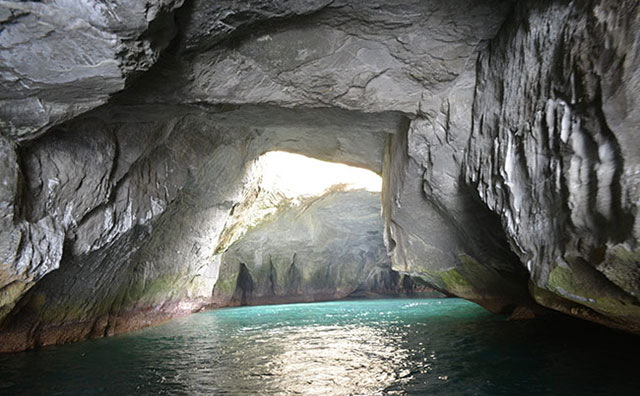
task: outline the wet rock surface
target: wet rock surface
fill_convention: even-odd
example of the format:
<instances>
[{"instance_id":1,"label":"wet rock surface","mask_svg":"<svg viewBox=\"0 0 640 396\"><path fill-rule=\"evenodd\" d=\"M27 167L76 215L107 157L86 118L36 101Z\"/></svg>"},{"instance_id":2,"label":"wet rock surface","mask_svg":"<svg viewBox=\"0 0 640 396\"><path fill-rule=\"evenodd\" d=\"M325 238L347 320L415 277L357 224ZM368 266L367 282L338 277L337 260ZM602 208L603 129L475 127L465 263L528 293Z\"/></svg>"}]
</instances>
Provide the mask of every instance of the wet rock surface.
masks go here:
<instances>
[{"instance_id":1,"label":"wet rock surface","mask_svg":"<svg viewBox=\"0 0 640 396\"><path fill-rule=\"evenodd\" d=\"M5 351L116 333L199 309L210 303L220 267L215 252L232 213L256 184L253 162L263 152L280 149L367 168L383 174L384 239L394 270L420 277L443 292L474 300L493 312L536 311L539 305L637 333L640 320L637 204L639 153L635 130L639 122L638 6L634 1L536 2L399 1L395 2L289 1L193 1L111 2L1 2L0 9L0 316Z\"/></svg>"}]
</instances>

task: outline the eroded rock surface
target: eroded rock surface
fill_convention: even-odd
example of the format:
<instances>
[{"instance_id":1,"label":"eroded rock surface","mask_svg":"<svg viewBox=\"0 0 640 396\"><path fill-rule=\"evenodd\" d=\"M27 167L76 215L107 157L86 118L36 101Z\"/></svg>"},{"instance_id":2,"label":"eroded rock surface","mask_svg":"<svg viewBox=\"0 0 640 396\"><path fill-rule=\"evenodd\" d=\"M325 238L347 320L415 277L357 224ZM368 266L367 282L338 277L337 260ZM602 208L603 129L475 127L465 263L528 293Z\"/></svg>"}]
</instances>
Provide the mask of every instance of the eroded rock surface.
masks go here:
<instances>
[{"instance_id":1,"label":"eroded rock surface","mask_svg":"<svg viewBox=\"0 0 640 396\"><path fill-rule=\"evenodd\" d=\"M144 2L121 0L107 2L54 0L45 2L3 1L0 5L0 126L5 134L19 140L31 139L52 126L105 103L110 95L124 88L127 78L133 74L146 71L152 66L177 32L172 13L183 4L183 0L159 0Z\"/></svg>"},{"instance_id":2,"label":"eroded rock surface","mask_svg":"<svg viewBox=\"0 0 640 396\"><path fill-rule=\"evenodd\" d=\"M364 155L382 151L386 135L396 129L397 117L392 114L376 117L376 131L369 127L371 121L353 113L339 114L329 111L323 117L315 111L308 115L291 118L292 129L279 125L276 115L266 123L256 116L270 110L251 107L247 114L241 107L221 113L175 112L155 121L153 116L139 121L113 116L107 122L105 114L117 113L115 109L100 110L65 125L21 150L23 172L28 176L24 188L29 199L23 208L25 219L13 229L18 233L20 224L30 226L47 221L60 230L58 239L42 238L44 242L58 241L60 250L44 250L40 253L54 262L52 266L42 268L38 278L33 276L34 270L16 273L17 266L7 268L8 276L15 277L6 290L19 284L22 288L5 300L4 315L13 310L5 320L5 348L15 349L119 333L199 309L210 303L212 289L218 277L219 262L214 254L230 214L255 187L260 175L253 161L265 151L291 147L297 141L297 150L315 153L321 158L357 163L378 170L382 162ZM340 130L347 121L354 139L344 139ZM368 143L356 146L358 138ZM24 257L19 250L14 259ZM319 118L324 121L319 125L313 121Z\"/></svg>"},{"instance_id":3,"label":"eroded rock surface","mask_svg":"<svg viewBox=\"0 0 640 396\"><path fill-rule=\"evenodd\" d=\"M476 302L493 312L508 312L518 305L529 306L533 303L528 295L526 270L515 255L509 250L498 217L487 209L461 178L464 150L461 146L465 144L468 132L464 133L467 119L463 117L457 118L455 112L470 112L470 107L463 106L470 101L468 97L453 107L445 107L443 117L448 118L448 123L421 117L412 121L409 129L390 137L385 157L383 199L385 222L385 240L396 270L422 277L435 287L453 294Z\"/></svg>"},{"instance_id":4,"label":"eroded rock surface","mask_svg":"<svg viewBox=\"0 0 640 396\"><path fill-rule=\"evenodd\" d=\"M640 65L638 20L640 12L637 2L588 1L569 7L559 3L542 6L533 1L518 5L512 18L479 59L472 132L466 164L466 177L489 208L500 215L513 250L527 267L532 281L532 292L538 302L549 307L617 327L640 331L640 311L639 292L640 266L638 246L640 231L637 209L640 198L640 146L636 130L640 121Z\"/></svg>"},{"instance_id":5,"label":"eroded rock surface","mask_svg":"<svg viewBox=\"0 0 640 396\"><path fill-rule=\"evenodd\" d=\"M296 106L334 106L347 109L376 112L393 110L414 113L420 108L431 109L468 64L474 62L474 55L482 41L493 36L508 8L508 2L424 1L417 0L392 2L375 0L358 2L339 1L288 2L278 6L260 4L251 12L245 12L247 22L252 24L251 31L232 40L233 52L214 47L197 53L185 71L190 77L178 95L209 103L269 103L287 107ZM222 24L227 16L204 1L196 1L189 21L210 18L209 26ZM197 47L203 40L200 32L188 34L185 39L187 48ZM288 18L278 25L282 15L308 13L312 10L318 10L305 19ZM230 18L243 12L234 6ZM233 32L240 29L232 25Z\"/></svg>"}]
</instances>

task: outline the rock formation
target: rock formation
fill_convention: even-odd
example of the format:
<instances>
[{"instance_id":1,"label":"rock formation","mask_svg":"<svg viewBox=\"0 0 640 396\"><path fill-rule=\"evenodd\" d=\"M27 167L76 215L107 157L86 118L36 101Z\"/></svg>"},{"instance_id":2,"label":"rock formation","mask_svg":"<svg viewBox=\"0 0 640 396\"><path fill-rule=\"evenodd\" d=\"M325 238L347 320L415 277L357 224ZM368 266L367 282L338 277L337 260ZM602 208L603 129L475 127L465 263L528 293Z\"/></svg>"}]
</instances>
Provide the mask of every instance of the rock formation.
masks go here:
<instances>
[{"instance_id":1,"label":"rock formation","mask_svg":"<svg viewBox=\"0 0 640 396\"><path fill-rule=\"evenodd\" d=\"M527 268L531 282L530 291L537 301L545 306L612 326L639 332L640 266L638 244L640 221L636 216L640 195L640 145L635 134L640 121L640 62L638 21L640 8L637 2L582 2L571 7L559 4L517 6L509 21L478 60L472 129L464 172L466 180L476 189L483 202L494 212L499 214L511 247Z\"/></svg>"},{"instance_id":2,"label":"rock formation","mask_svg":"<svg viewBox=\"0 0 640 396\"><path fill-rule=\"evenodd\" d=\"M0 337L3 351L119 333L209 305L220 267L215 252L228 219L254 185L253 161L264 152L280 149L364 167L383 174L384 237L394 269L423 279L443 291L472 300L497 313L536 304L627 331L640 332L640 269L638 248L639 146L633 132L640 121L639 5L633 0L543 1L383 0L233 1L114 1L0 2L0 16Z\"/></svg>"},{"instance_id":3,"label":"rock formation","mask_svg":"<svg viewBox=\"0 0 640 396\"><path fill-rule=\"evenodd\" d=\"M383 223L380 214L381 207L379 194L363 190L349 191L336 190L328 192L318 197L309 198L296 205L287 200L279 202L276 211L247 232L221 254L219 276L213 290L213 304L221 306L327 300L355 296L396 295L424 295L430 291L416 285L409 276L393 271L382 238ZM439 295L431 291L432 296Z\"/></svg>"}]
</instances>

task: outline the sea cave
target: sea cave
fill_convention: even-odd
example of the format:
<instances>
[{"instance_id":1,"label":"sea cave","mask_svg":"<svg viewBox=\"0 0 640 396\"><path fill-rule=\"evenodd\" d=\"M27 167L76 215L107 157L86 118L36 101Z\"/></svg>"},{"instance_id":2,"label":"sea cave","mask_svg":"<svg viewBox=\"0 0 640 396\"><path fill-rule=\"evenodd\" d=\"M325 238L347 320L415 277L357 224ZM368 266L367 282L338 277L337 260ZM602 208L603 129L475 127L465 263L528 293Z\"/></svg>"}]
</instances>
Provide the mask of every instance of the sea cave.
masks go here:
<instances>
[{"instance_id":1,"label":"sea cave","mask_svg":"<svg viewBox=\"0 0 640 396\"><path fill-rule=\"evenodd\" d=\"M6 1L0 2L0 394L275 395L632 395L640 388L636 362L640 348L640 142L640 4L635 0L243 0L64 0Z\"/></svg>"}]
</instances>

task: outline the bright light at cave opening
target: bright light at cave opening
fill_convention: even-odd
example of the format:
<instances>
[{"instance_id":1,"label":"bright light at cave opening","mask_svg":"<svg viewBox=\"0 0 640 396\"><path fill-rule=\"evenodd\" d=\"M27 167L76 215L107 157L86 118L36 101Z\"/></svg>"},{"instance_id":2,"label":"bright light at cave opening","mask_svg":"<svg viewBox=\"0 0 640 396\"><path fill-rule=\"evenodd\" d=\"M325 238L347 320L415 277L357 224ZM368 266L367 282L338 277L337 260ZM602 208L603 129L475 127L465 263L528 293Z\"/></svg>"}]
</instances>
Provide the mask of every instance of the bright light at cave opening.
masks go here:
<instances>
[{"instance_id":1,"label":"bright light at cave opening","mask_svg":"<svg viewBox=\"0 0 640 396\"><path fill-rule=\"evenodd\" d=\"M315 196L321 194L333 185L343 184L347 190L363 189L374 192L380 192L382 183L381 177L372 171L343 164L328 162L307 157L302 155L278 151L265 153L260 158L263 168L262 183L265 188L279 191L289 197L308 196Z\"/></svg>"}]
</instances>

